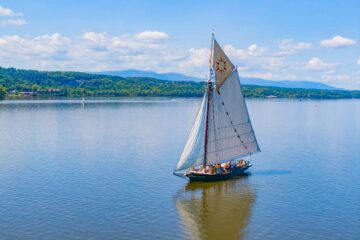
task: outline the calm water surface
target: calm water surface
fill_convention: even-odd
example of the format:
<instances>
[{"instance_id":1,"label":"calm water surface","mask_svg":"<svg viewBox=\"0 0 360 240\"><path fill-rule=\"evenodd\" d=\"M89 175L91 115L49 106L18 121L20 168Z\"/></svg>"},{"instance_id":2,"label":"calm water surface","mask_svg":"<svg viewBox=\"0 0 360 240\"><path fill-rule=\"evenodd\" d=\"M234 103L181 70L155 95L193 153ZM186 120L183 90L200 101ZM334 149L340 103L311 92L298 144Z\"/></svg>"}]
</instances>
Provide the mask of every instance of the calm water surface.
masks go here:
<instances>
[{"instance_id":1,"label":"calm water surface","mask_svg":"<svg viewBox=\"0 0 360 240\"><path fill-rule=\"evenodd\" d=\"M79 100L30 101L0 101L0 239L263 239L360 239L360 100L316 101L264 100L248 100L248 107L262 152L252 157L251 175L230 181L204 184L189 184L185 181L172 175L172 171L182 150L199 104L199 100L133 99L93 100L82 106Z\"/></svg>"}]
</instances>

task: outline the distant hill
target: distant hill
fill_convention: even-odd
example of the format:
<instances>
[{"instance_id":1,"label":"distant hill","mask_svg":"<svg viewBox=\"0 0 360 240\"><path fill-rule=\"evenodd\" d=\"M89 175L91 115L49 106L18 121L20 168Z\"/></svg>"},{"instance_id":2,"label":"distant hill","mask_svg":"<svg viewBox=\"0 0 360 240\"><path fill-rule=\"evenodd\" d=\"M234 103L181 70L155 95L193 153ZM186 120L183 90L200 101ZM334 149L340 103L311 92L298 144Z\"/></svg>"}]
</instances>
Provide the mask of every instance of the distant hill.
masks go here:
<instances>
[{"instance_id":1,"label":"distant hill","mask_svg":"<svg viewBox=\"0 0 360 240\"><path fill-rule=\"evenodd\" d=\"M183 74L168 72L170 73L158 73L151 71L131 70L124 70L122 71L109 71L97 72L100 74L111 75L111 76L132 77L148 77L162 80L177 81L187 81L202 82L205 80L200 78L184 75Z\"/></svg>"},{"instance_id":2,"label":"distant hill","mask_svg":"<svg viewBox=\"0 0 360 240\"><path fill-rule=\"evenodd\" d=\"M311 89L334 90L340 90L342 89L325 84L313 81L302 81L284 80L278 81L268 80L257 78L253 78L241 77L240 80L242 84L247 85L253 85L271 87L292 88ZM135 70L129 69L131 70L115 71L109 71L99 72L97 73L114 76L129 77L149 77L163 80L176 81L190 81L201 82L205 80L200 78L185 75L177 73L158 73L151 71L147 71Z\"/></svg>"},{"instance_id":3,"label":"distant hill","mask_svg":"<svg viewBox=\"0 0 360 240\"><path fill-rule=\"evenodd\" d=\"M342 89L338 88L325 84L319 82L309 81L302 81L284 80L278 81L268 80L256 78L249 78L243 77L245 78L240 78L241 83L247 85L267 86L271 87L292 88L312 89L333 90L340 90Z\"/></svg>"}]
</instances>

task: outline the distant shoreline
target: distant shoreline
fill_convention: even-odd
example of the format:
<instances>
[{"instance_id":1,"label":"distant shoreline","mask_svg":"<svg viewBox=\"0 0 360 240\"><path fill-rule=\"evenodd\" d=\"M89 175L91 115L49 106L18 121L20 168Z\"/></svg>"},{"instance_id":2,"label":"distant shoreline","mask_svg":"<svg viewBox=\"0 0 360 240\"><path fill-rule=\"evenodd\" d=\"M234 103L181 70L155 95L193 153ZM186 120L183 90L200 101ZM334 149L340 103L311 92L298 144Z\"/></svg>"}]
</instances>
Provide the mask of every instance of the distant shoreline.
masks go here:
<instances>
[{"instance_id":1,"label":"distant shoreline","mask_svg":"<svg viewBox=\"0 0 360 240\"><path fill-rule=\"evenodd\" d=\"M137 99L152 100L157 99L161 100L172 99L186 99L190 100L192 99L196 100L202 98L202 96L84 96L85 101L94 100L94 101L99 100L107 100L130 99ZM360 97L342 97L338 96L326 97L281 97L274 96L270 97L263 97L245 96L246 99L277 100L297 100L301 101L312 100L343 100L360 99ZM41 95L43 96L37 95L39 96L8 96L0 100L0 101L9 100L17 100L38 101L45 100L43 101L50 100L75 100L82 101L83 97L81 96L57 96Z\"/></svg>"},{"instance_id":2,"label":"distant shoreline","mask_svg":"<svg viewBox=\"0 0 360 240\"><path fill-rule=\"evenodd\" d=\"M245 85L242 88L245 98L266 99L360 99L360 91L340 90L329 90L307 89L295 89L272 87L268 87ZM180 94L170 94L166 92L163 92L157 95L153 93L147 95L141 93L129 95L123 94L101 94L93 90L92 94L89 94L85 89L82 94L74 94L70 95L60 94L47 94L31 93L23 94L21 91L15 94L7 92L0 100L27 100L70 99L95 98L93 99L106 98L201 98L203 95L203 87L200 87L194 91L197 93L191 92L188 93L185 91ZM127 89L130 91L133 89Z\"/></svg>"},{"instance_id":3,"label":"distant shoreline","mask_svg":"<svg viewBox=\"0 0 360 240\"><path fill-rule=\"evenodd\" d=\"M51 93L30 93L24 94L20 92L15 94L7 93L4 99L9 99L13 100L20 99L32 100L51 99L73 99L92 98L172 98L201 98L203 95L203 85L198 83L189 83L198 85L191 86L191 90L187 91L187 87L181 86L181 92L177 93L177 87L176 82L171 82L174 88L170 91L153 92L144 90L139 90L140 86L134 85L126 89L128 91L133 93L131 94L110 94L105 91L105 93L100 90L94 89L90 92L83 88L80 93L66 95L69 90L60 88L59 92ZM243 85L242 90L245 98L266 99L343 99L360 99L360 91L354 90L340 90L306 89L298 89L274 87L269 87L250 85ZM156 80L162 82L164 80Z\"/></svg>"},{"instance_id":4,"label":"distant shoreline","mask_svg":"<svg viewBox=\"0 0 360 240\"><path fill-rule=\"evenodd\" d=\"M204 93L204 82L179 81L169 81L146 77L135 77L127 78L115 76L77 72L53 72L30 70L21 70L13 68L0 68L0 98L15 99L50 98L56 98L63 97L67 98L112 97L155 97L178 98L193 98L202 97ZM300 89L302 88L289 88L249 85L242 85L243 94L247 98L279 98L302 99L360 99L360 91L350 90Z\"/></svg>"}]
</instances>

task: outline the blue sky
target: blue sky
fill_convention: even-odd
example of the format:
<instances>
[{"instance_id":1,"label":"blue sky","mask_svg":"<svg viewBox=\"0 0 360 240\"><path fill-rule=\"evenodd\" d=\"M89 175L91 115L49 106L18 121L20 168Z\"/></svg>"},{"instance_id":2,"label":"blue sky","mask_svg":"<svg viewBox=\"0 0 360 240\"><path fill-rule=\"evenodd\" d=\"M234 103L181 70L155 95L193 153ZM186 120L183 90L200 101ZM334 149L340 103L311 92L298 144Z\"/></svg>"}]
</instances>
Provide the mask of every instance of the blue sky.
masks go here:
<instances>
[{"instance_id":1,"label":"blue sky","mask_svg":"<svg viewBox=\"0 0 360 240\"><path fill-rule=\"evenodd\" d=\"M218 41L235 64L239 66L240 76L257 77L276 80L313 80L348 89L360 89L360 26L360 1L307 1L265 1L155 1L111 1L107 0L97 1L40 0L28 1L6 0L0 2L0 66L45 70L97 71L106 70L119 70L132 68L162 72L176 72L203 77L208 73L207 66L211 33L214 29Z\"/></svg>"}]
</instances>

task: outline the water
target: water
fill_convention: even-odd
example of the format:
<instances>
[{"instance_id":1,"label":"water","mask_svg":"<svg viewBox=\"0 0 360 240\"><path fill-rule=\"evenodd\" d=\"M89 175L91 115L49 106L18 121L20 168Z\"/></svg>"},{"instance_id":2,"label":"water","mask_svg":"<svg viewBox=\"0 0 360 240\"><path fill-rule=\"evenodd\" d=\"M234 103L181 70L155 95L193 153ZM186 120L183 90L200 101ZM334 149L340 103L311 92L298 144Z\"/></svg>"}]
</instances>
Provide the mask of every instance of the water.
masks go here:
<instances>
[{"instance_id":1,"label":"water","mask_svg":"<svg viewBox=\"0 0 360 240\"><path fill-rule=\"evenodd\" d=\"M183 147L199 104L199 100L169 99L115 99L102 101L94 100L82 106L81 101L71 100L27 101L0 101L0 239L242 239L359 239L360 235L360 110L360 100L315 101L269 100L248 100L248 107L262 152L252 157L251 175L230 181L204 184L191 184L171 174Z\"/></svg>"}]
</instances>

